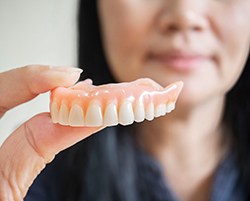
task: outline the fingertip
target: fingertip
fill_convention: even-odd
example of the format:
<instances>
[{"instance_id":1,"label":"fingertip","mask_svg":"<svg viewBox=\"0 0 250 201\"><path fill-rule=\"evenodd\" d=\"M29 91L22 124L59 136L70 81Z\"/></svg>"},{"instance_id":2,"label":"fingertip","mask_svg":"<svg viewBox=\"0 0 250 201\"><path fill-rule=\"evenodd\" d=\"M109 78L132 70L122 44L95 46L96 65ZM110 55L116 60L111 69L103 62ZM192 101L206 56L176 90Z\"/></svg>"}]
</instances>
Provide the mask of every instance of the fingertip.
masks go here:
<instances>
[{"instance_id":1,"label":"fingertip","mask_svg":"<svg viewBox=\"0 0 250 201\"><path fill-rule=\"evenodd\" d=\"M64 87L68 87L73 85L79 80L80 76L83 71L82 69L75 67L63 67L55 66L51 66L48 68L52 71L51 72L49 76L50 77L52 77L52 83L54 86L55 87L61 86Z\"/></svg>"},{"instance_id":2,"label":"fingertip","mask_svg":"<svg viewBox=\"0 0 250 201\"><path fill-rule=\"evenodd\" d=\"M62 66L49 66L49 69L55 71L68 73L72 73L76 72L80 74L84 71L83 70L77 67L73 67L69 66L70 67Z\"/></svg>"},{"instance_id":3,"label":"fingertip","mask_svg":"<svg viewBox=\"0 0 250 201\"><path fill-rule=\"evenodd\" d=\"M64 87L68 87L74 85L79 79L82 72L82 69L75 67L69 67L51 66L35 65L26 66L26 68L30 75L29 78L29 87L33 94L37 94L46 92L60 86Z\"/></svg>"}]
</instances>

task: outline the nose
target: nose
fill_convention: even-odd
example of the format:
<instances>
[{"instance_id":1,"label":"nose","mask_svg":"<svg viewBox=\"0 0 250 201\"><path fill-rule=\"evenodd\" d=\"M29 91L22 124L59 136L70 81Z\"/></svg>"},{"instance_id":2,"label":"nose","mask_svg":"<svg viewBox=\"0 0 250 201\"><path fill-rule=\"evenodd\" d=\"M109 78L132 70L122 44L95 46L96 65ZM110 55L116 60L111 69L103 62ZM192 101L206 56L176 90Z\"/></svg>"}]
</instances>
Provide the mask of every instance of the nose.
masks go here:
<instances>
[{"instance_id":1,"label":"nose","mask_svg":"<svg viewBox=\"0 0 250 201\"><path fill-rule=\"evenodd\" d=\"M206 14L206 6L203 1L197 0L170 0L171 3L166 3L163 8L160 17L160 27L162 31L170 33L177 32L185 31L185 32L189 31L200 32L204 30L207 26L208 24L208 20Z\"/></svg>"}]
</instances>

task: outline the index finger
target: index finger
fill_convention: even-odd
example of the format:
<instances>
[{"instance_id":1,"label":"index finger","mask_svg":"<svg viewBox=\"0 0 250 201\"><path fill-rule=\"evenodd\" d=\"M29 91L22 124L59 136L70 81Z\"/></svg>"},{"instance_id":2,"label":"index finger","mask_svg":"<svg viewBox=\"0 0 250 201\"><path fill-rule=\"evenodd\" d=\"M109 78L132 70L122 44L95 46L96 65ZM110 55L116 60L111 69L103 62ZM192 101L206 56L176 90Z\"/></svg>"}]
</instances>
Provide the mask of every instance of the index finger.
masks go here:
<instances>
[{"instance_id":1,"label":"index finger","mask_svg":"<svg viewBox=\"0 0 250 201\"><path fill-rule=\"evenodd\" d=\"M0 117L8 110L20 104L28 101L32 99L38 95L38 94L46 92L58 86L65 86L65 87L73 85L79 78L82 71L81 69L72 67L55 67L39 65L31 65L27 66L0 73Z\"/></svg>"}]
</instances>

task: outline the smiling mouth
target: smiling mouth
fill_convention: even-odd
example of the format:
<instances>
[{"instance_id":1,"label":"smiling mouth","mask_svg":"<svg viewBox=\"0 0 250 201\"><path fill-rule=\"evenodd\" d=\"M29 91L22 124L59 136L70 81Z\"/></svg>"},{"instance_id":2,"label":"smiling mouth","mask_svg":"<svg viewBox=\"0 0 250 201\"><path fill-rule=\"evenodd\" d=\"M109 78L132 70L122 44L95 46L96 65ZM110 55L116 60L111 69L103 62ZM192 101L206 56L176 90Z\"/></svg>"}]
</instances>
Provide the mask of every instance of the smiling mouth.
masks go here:
<instances>
[{"instance_id":1,"label":"smiling mouth","mask_svg":"<svg viewBox=\"0 0 250 201\"><path fill-rule=\"evenodd\" d=\"M208 62L212 59L208 56L200 54L187 52L177 52L171 51L173 52L159 53L154 53L149 55L149 61L157 64L163 66L166 68L171 69L176 71L189 72L202 67Z\"/></svg>"}]
</instances>

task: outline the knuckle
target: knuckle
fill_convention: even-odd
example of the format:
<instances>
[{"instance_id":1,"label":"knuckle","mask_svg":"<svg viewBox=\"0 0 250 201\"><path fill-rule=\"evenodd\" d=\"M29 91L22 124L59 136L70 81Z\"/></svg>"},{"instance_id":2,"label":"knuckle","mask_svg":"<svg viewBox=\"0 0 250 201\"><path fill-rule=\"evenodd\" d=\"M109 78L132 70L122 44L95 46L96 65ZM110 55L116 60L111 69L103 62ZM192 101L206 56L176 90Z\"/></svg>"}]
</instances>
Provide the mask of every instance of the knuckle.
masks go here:
<instances>
[{"instance_id":1,"label":"knuckle","mask_svg":"<svg viewBox=\"0 0 250 201\"><path fill-rule=\"evenodd\" d=\"M0 119L8 110L9 109L5 107L0 105Z\"/></svg>"},{"instance_id":2,"label":"knuckle","mask_svg":"<svg viewBox=\"0 0 250 201\"><path fill-rule=\"evenodd\" d=\"M24 125L24 130L26 139L28 143L32 148L40 157L44 158L44 157L41 152L36 142L34 130L31 128L28 122L25 122Z\"/></svg>"}]
</instances>

